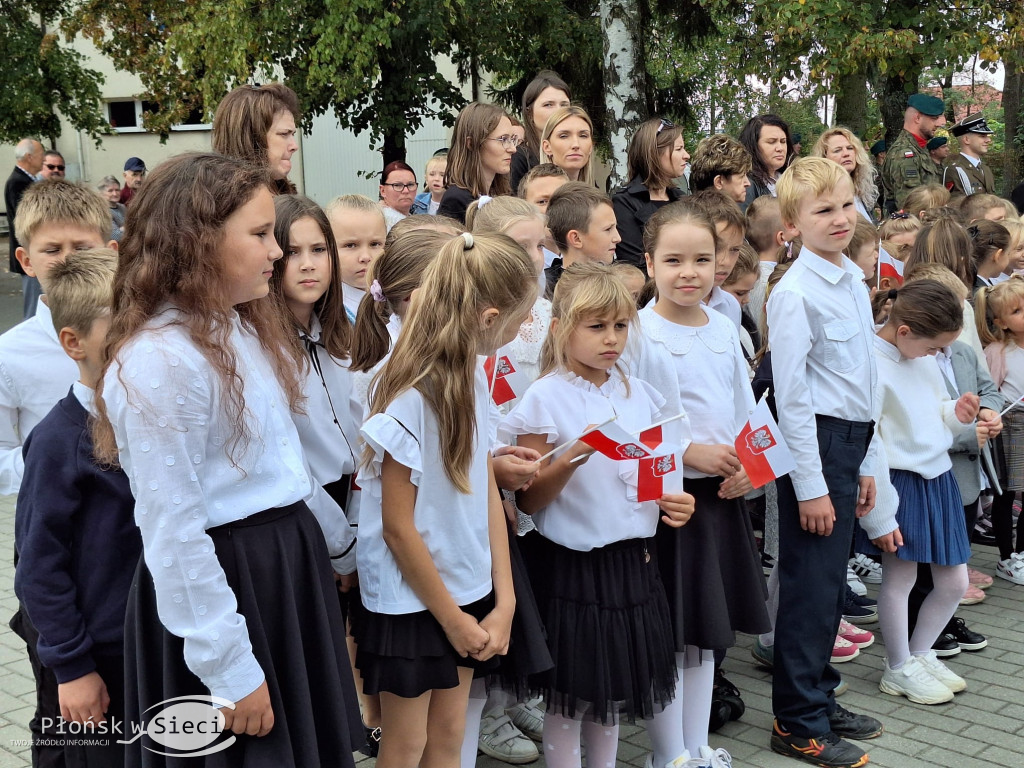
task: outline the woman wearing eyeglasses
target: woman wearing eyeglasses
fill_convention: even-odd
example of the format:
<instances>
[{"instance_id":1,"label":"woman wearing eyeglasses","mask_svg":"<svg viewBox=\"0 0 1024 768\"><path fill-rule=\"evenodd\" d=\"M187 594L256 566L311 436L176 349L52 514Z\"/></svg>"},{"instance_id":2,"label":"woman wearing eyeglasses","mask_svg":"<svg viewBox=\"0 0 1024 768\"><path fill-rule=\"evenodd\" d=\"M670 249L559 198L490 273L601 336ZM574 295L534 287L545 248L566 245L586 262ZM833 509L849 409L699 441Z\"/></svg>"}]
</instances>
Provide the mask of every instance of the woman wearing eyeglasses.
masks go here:
<instances>
[{"instance_id":1,"label":"woman wearing eyeglasses","mask_svg":"<svg viewBox=\"0 0 1024 768\"><path fill-rule=\"evenodd\" d=\"M447 216L464 224L468 204L482 195L498 196L510 194L509 176L511 160L519 144L519 138L512 133L512 123L503 109L496 105L477 102L471 102L459 114L454 125L445 180L447 188L439 206L438 215Z\"/></svg>"},{"instance_id":2,"label":"woman wearing eyeglasses","mask_svg":"<svg viewBox=\"0 0 1024 768\"><path fill-rule=\"evenodd\" d=\"M393 161L386 166L382 174L379 189L381 204L388 232L395 223L409 215L410 211L415 200L415 196L418 185L415 173L411 167L402 161Z\"/></svg>"},{"instance_id":3,"label":"woman wearing eyeglasses","mask_svg":"<svg viewBox=\"0 0 1024 768\"><path fill-rule=\"evenodd\" d=\"M649 219L659 208L681 198L684 194L674 181L682 176L684 168L690 157L686 150L681 128L664 119L654 118L642 123L630 140L627 152L627 172L630 182L613 193L612 198L618 229L621 239L616 248L616 259L634 264L646 273L643 238L644 227Z\"/></svg>"}]
</instances>

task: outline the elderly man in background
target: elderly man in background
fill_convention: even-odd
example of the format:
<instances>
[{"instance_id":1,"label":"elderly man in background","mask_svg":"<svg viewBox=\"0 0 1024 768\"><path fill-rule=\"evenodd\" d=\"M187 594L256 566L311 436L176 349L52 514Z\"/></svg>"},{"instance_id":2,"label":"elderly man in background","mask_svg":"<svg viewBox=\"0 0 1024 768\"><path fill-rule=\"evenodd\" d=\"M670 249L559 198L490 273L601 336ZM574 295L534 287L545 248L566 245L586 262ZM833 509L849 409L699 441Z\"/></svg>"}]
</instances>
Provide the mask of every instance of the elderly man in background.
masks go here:
<instances>
[{"instance_id":1,"label":"elderly man in background","mask_svg":"<svg viewBox=\"0 0 1024 768\"><path fill-rule=\"evenodd\" d=\"M24 315L26 319L34 315L41 288L36 278L27 276L15 256L19 244L14 229L14 220L18 205L25 190L35 181L43 166L44 158L44 148L39 140L31 138L23 138L15 147L15 167L6 182L4 198L9 234L9 266L11 273L22 274L22 283L24 306Z\"/></svg>"}]
</instances>

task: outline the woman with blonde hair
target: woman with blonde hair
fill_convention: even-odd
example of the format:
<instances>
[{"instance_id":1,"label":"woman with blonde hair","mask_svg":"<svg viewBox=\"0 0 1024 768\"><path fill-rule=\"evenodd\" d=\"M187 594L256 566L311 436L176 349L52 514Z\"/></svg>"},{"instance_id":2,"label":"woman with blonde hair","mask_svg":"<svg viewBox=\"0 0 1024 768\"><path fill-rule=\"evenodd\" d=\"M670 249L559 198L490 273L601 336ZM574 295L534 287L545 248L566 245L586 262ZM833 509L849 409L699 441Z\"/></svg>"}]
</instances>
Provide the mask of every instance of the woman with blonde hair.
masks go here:
<instances>
[{"instance_id":1,"label":"woman with blonde hair","mask_svg":"<svg viewBox=\"0 0 1024 768\"><path fill-rule=\"evenodd\" d=\"M592 120L583 108L576 106L570 106L559 109L550 116L541 135L541 149L546 161L554 164L564 170L571 181L577 181L594 185L593 155L594 143L594 129Z\"/></svg>"},{"instance_id":2,"label":"woman with blonde hair","mask_svg":"<svg viewBox=\"0 0 1024 768\"><path fill-rule=\"evenodd\" d=\"M811 155L833 160L842 166L850 174L855 190L855 202L858 212L871 223L876 223L873 214L878 195L876 181L877 169L862 142L848 128L837 126L824 132L818 139L811 151Z\"/></svg>"}]
</instances>

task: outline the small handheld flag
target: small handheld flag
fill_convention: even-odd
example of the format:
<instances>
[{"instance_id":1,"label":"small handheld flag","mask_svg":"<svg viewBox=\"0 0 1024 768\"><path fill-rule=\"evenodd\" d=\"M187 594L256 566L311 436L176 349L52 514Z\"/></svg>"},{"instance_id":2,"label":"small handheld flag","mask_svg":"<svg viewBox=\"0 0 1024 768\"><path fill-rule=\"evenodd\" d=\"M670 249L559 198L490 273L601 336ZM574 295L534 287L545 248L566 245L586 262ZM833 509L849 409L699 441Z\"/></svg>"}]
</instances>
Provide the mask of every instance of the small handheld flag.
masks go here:
<instances>
[{"instance_id":1,"label":"small handheld flag","mask_svg":"<svg viewBox=\"0 0 1024 768\"><path fill-rule=\"evenodd\" d=\"M888 278L895 281L899 285L903 285L904 263L897 259L890 254L883 248L879 245L878 274L880 284L881 278Z\"/></svg>"},{"instance_id":2,"label":"small handheld flag","mask_svg":"<svg viewBox=\"0 0 1024 768\"><path fill-rule=\"evenodd\" d=\"M495 405L500 406L518 399L524 394L530 383L527 375L520 371L509 355L498 355L489 356L484 363L485 372L490 382L491 397Z\"/></svg>"},{"instance_id":3,"label":"small handheld flag","mask_svg":"<svg viewBox=\"0 0 1024 768\"><path fill-rule=\"evenodd\" d=\"M739 459L745 470L754 488L760 488L767 483L796 469L796 463L783 438L764 397L757 404L748 421L735 440L735 447Z\"/></svg>"}]
</instances>

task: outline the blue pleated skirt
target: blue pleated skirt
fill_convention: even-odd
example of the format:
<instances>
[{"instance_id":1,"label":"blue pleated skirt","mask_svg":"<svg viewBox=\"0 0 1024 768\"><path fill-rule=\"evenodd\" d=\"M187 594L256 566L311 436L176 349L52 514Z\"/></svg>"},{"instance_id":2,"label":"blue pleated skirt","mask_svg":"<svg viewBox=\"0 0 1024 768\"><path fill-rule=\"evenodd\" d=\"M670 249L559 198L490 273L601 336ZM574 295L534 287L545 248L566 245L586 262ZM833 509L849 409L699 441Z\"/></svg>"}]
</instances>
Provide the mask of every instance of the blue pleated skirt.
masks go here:
<instances>
[{"instance_id":1,"label":"blue pleated skirt","mask_svg":"<svg viewBox=\"0 0 1024 768\"><path fill-rule=\"evenodd\" d=\"M903 560L947 566L967 563L971 553L964 522L960 491L951 470L928 481L913 471L890 469L890 479L900 499L896 517L905 544L897 550L896 556ZM881 553L868 539L859 526L857 530L858 543L857 550L869 554Z\"/></svg>"}]
</instances>

